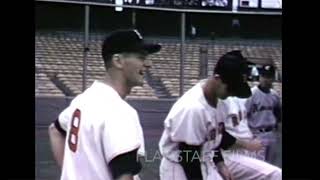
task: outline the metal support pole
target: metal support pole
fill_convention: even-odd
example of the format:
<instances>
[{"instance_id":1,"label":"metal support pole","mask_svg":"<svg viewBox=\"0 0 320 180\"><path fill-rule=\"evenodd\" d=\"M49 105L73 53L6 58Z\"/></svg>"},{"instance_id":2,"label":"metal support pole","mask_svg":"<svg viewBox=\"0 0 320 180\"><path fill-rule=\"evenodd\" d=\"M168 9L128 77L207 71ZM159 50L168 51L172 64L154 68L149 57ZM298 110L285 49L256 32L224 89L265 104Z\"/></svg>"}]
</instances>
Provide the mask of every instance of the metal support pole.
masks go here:
<instances>
[{"instance_id":1,"label":"metal support pole","mask_svg":"<svg viewBox=\"0 0 320 180\"><path fill-rule=\"evenodd\" d=\"M207 56L208 52L207 48L203 47L201 47L200 50L200 67L199 78L202 79L207 78L208 74L208 60Z\"/></svg>"},{"instance_id":2,"label":"metal support pole","mask_svg":"<svg viewBox=\"0 0 320 180\"><path fill-rule=\"evenodd\" d=\"M136 12L134 8L132 11L132 27L135 28L136 28Z\"/></svg>"},{"instance_id":3,"label":"metal support pole","mask_svg":"<svg viewBox=\"0 0 320 180\"><path fill-rule=\"evenodd\" d=\"M86 88L87 72L87 57L89 49L88 44L89 28L89 18L90 13L89 11L90 9L89 5L86 5L85 8L85 29L84 46L84 51L83 68L83 75L82 90L83 92Z\"/></svg>"},{"instance_id":4,"label":"metal support pole","mask_svg":"<svg viewBox=\"0 0 320 180\"><path fill-rule=\"evenodd\" d=\"M184 68L185 52L185 47L184 49L185 43L185 23L186 15L184 11L182 14L181 12L181 39L180 56L180 89L179 93L180 97L183 95L184 91Z\"/></svg>"}]
</instances>

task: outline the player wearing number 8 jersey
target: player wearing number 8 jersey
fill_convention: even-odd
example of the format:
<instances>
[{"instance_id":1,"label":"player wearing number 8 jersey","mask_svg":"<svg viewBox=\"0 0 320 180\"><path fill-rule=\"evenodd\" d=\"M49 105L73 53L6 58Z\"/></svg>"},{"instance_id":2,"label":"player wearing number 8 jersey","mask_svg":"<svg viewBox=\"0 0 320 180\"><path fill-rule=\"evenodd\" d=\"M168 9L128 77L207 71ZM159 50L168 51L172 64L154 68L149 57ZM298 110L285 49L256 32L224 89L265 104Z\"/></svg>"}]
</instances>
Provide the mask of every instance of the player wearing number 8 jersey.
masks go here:
<instances>
[{"instance_id":1,"label":"player wearing number 8 jersey","mask_svg":"<svg viewBox=\"0 0 320 180\"><path fill-rule=\"evenodd\" d=\"M105 40L102 47L102 54L107 72L105 80L96 81L87 89L81 94L74 98L69 106L60 114L58 118L49 128L49 135L54 156L58 163L62 168L61 180L111 180L115 179L124 180L130 180L134 179L141 169L141 165L137 158L137 154L144 155L144 142L142 130L136 110L123 100L134 86L142 86L144 73L151 65L150 61L146 60L147 55L159 51L161 46L157 44L146 44L137 30L121 30L112 33Z\"/></svg>"}]
</instances>

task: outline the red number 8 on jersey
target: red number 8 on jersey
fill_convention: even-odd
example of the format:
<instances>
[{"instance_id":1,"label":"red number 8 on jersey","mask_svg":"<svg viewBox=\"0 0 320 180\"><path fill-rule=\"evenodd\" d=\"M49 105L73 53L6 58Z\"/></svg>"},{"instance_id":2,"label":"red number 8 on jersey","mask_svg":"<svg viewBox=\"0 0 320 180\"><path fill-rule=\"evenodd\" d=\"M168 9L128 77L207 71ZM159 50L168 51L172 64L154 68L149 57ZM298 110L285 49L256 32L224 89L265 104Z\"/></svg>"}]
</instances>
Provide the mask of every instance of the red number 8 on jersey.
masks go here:
<instances>
[{"instance_id":1,"label":"red number 8 on jersey","mask_svg":"<svg viewBox=\"0 0 320 180\"><path fill-rule=\"evenodd\" d=\"M78 138L78 134L80 126L81 114L80 110L78 109L77 108L73 114L71 122L71 126L68 138L68 142L69 148L71 151L76 152L77 148Z\"/></svg>"}]
</instances>

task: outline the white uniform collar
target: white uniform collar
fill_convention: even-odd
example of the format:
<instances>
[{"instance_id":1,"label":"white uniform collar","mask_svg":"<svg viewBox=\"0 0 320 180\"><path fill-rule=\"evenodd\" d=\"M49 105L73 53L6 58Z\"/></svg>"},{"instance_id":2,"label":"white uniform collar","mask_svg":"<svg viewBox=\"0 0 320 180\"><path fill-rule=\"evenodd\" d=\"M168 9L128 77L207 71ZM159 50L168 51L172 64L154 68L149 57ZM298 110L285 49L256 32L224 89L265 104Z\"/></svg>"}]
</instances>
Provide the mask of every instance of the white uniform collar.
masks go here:
<instances>
[{"instance_id":1,"label":"white uniform collar","mask_svg":"<svg viewBox=\"0 0 320 180\"><path fill-rule=\"evenodd\" d=\"M101 81L97 80L96 79L92 85L93 86L94 86L98 87L98 89L105 92L106 93L110 93L108 94L112 93L116 96L114 97L117 97L121 99L122 99L118 93L114 88L107 84Z\"/></svg>"}]
</instances>

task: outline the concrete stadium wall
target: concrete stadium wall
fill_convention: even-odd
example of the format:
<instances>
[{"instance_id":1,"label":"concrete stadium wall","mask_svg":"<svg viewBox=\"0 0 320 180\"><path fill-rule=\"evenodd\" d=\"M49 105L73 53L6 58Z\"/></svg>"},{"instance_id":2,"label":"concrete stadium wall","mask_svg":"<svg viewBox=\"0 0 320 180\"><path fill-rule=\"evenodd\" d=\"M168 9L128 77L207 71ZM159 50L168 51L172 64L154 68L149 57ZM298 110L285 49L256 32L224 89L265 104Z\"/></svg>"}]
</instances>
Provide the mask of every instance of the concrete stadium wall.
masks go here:
<instances>
[{"instance_id":1,"label":"concrete stadium wall","mask_svg":"<svg viewBox=\"0 0 320 180\"><path fill-rule=\"evenodd\" d=\"M73 98L61 97L36 97L35 102L36 107L35 108L35 118L36 116L35 122L36 126L46 126L48 125L57 118L59 114L64 108L68 106L72 99ZM156 119L156 121L163 121L166 115L169 111L172 105L176 101L171 99L165 100L139 100L129 99L127 102L133 106L138 112L142 122L142 126L146 121L146 125L149 119Z\"/></svg>"}]
</instances>

